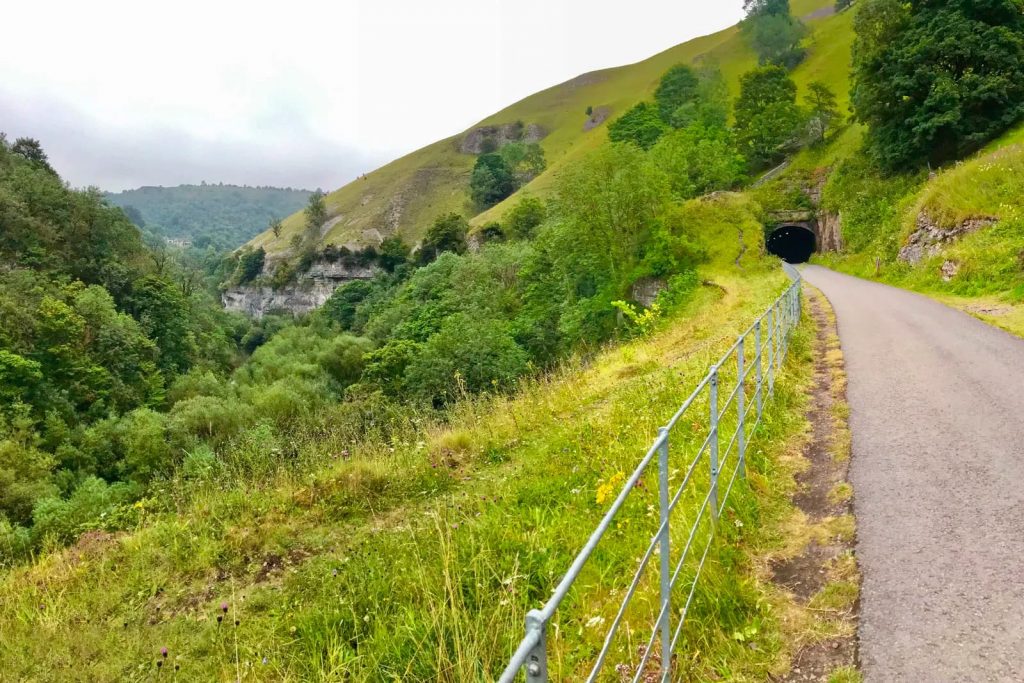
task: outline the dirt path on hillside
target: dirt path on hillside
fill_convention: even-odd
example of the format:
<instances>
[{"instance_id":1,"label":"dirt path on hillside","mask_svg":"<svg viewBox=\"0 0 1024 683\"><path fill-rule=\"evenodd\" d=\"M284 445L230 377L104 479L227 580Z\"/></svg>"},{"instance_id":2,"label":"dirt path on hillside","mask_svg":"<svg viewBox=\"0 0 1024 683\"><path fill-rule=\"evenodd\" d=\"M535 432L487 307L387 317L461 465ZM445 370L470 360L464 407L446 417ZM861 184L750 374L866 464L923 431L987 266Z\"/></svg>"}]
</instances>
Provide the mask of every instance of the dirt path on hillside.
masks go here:
<instances>
[{"instance_id":1,"label":"dirt path on hillside","mask_svg":"<svg viewBox=\"0 0 1024 683\"><path fill-rule=\"evenodd\" d=\"M919 295L811 266L802 270L806 279L826 293L835 310L847 369L853 454L851 468L858 527L857 553L863 575L860 630L860 657L866 682L1024 681L1024 341Z\"/></svg>"}]
</instances>

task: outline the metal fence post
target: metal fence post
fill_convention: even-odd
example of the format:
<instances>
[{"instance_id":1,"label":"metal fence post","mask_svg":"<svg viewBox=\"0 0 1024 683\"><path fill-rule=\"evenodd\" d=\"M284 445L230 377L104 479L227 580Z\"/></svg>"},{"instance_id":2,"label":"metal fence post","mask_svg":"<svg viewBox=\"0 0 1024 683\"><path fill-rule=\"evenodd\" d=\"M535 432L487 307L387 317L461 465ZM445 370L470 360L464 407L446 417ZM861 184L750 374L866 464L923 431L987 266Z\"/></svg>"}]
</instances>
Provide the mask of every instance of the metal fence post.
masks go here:
<instances>
[{"instance_id":1,"label":"metal fence post","mask_svg":"<svg viewBox=\"0 0 1024 683\"><path fill-rule=\"evenodd\" d=\"M765 381L766 385L765 393L767 398L770 398L774 379L774 334L775 330L774 319L774 307L769 307L767 314L768 337L765 344L768 350L766 373Z\"/></svg>"},{"instance_id":2,"label":"metal fence post","mask_svg":"<svg viewBox=\"0 0 1024 683\"><path fill-rule=\"evenodd\" d=\"M738 446L738 454L737 475L742 479L745 475L745 455L746 445L745 422L745 398L746 386L744 348L745 337L741 336L737 344L738 386L737 392L738 432L737 436Z\"/></svg>"},{"instance_id":3,"label":"metal fence post","mask_svg":"<svg viewBox=\"0 0 1024 683\"><path fill-rule=\"evenodd\" d=\"M527 683L548 683L548 675L545 626L541 618L541 610L531 610L526 617L526 630L528 634L536 629L540 634L540 638L536 646L530 651L525 665L526 679Z\"/></svg>"},{"instance_id":4,"label":"metal fence post","mask_svg":"<svg viewBox=\"0 0 1024 683\"><path fill-rule=\"evenodd\" d=\"M782 307L777 302L774 306L778 309L775 313L775 372L771 384L773 389L778 379L778 372L782 367Z\"/></svg>"},{"instance_id":5,"label":"metal fence post","mask_svg":"<svg viewBox=\"0 0 1024 683\"><path fill-rule=\"evenodd\" d=\"M712 369L710 383L710 432L709 436L710 481L710 497L711 511L713 523L717 525L718 519L718 510L719 442L718 428L719 418L718 407L719 369L717 366Z\"/></svg>"},{"instance_id":6,"label":"metal fence post","mask_svg":"<svg viewBox=\"0 0 1024 683\"><path fill-rule=\"evenodd\" d=\"M756 385L755 389L757 416L759 420L763 411L762 382L763 349L762 344L762 325L761 320L758 320L755 326L755 355L756 369L755 373Z\"/></svg>"},{"instance_id":7,"label":"metal fence post","mask_svg":"<svg viewBox=\"0 0 1024 683\"><path fill-rule=\"evenodd\" d=\"M664 438L659 451L659 490L661 530L660 535L660 591L662 614L660 628L661 634L662 682L668 682L671 670L671 609L670 605L671 583L669 516L669 452L668 429L662 426L658 433Z\"/></svg>"}]
</instances>

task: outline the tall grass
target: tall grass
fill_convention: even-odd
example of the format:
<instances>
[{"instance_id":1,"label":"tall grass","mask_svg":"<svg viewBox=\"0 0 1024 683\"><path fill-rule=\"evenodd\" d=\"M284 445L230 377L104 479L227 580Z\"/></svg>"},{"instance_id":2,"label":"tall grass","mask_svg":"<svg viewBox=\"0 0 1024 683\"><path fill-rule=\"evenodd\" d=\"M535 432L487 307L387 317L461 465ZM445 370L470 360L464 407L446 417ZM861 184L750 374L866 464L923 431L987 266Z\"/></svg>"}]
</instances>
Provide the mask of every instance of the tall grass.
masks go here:
<instances>
[{"instance_id":1,"label":"tall grass","mask_svg":"<svg viewBox=\"0 0 1024 683\"><path fill-rule=\"evenodd\" d=\"M740 330L780 291L784 281L778 274L714 277L726 290L705 287L682 314L651 337L601 352L589 364L571 363L548 377L524 381L516 395L461 401L442 424L414 414L382 438L354 444L333 428L331 412L294 431L295 462L268 470L240 460L230 471L192 482L168 482L134 532L115 537L93 534L71 549L44 554L34 564L9 571L0 582L0 655L2 680L153 680L161 646L170 649L165 677L177 666L182 680L487 680L502 668L521 636L524 613L545 600L605 508L596 495L601 485L633 466L677 404ZM806 380L807 345L801 332L760 436L749 452L750 485L738 485L697 591L677 665L685 677L762 680L786 648L774 595L759 581L753 557L779 540L778 522L787 514L790 478L778 458L803 426L801 382ZM590 663L623 588L657 523L655 484L646 480L560 610L551 637L555 679L575 679ZM656 608L654 586L645 585L624 626L608 670L634 665ZM694 510L695 498L681 503L679 523ZM221 602L229 603L229 618L217 622Z\"/></svg>"}]
</instances>

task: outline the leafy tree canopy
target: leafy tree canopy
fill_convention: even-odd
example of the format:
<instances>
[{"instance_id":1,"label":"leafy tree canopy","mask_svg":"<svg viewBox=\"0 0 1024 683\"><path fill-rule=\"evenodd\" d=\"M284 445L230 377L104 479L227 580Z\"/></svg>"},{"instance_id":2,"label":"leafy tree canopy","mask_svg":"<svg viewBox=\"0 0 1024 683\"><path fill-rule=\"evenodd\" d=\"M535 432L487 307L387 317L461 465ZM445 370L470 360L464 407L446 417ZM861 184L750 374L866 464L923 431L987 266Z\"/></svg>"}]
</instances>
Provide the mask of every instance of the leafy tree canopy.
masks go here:
<instances>
[{"instance_id":1,"label":"leafy tree canopy","mask_svg":"<svg viewBox=\"0 0 1024 683\"><path fill-rule=\"evenodd\" d=\"M420 263L428 263L434 260L443 252L464 253L468 247L467 239L468 223L460 214L450 213L437 218L424 237L419 254Z\"/></svg>"},{"instance_id":2,"label":"leafy tree canopy","mask_svg":"<svg viewBox=\"0 0 1024 683\"><path fill-rule=\"evenodd\" d=\"M646 102L641 102L633 107L609 125L609 138L614 142L626 142L634 144L645 150L650 149L669 128L661 118L659 109L656 105Z\"/></svg>"},{"instance_id":3,"label":"leafy tree canopy","mask_svg":"<svg viewBox=\"0 0 1024 683\"><path fill-rule=\"evenodd\" d=\"M796 86L783 67L767 66L750 71L742 76L740 82L740 94L735 106L736 132L739 150L756 167L779 161L788 148L794 144L803 121L803 117L796 103Z\"/></svg>"},{"instance_id":4,"label":"leafy tree canopy","mask_svg":"<svg viewBox=\"0 0 1024 683\"><path fill-rule=\"evenodd\" d=\"M479 156L471 175L470 184L471 197L476 204L481 207L489 207L501 201L511 195L517 188L514 170L505 157L498 153L488 153Z\"/></svg>"},{"instance_id":5,"label":"leafy tree canopy","mask_svg":"<svg viewBox=\"0 0 1024 683\"><path fill-rule=\"evenodd\" d=\"M863 0L854 21L853 74L852 99L857 119L868 125L866 143L869 153L886 168L893 170L930 163L939 164L972 152L1019 120L1024 112L1024 13L1018 0L918 0L908 3L897 0Z\"/></svg>"},{"instance_id":6,"label":"leafy tree canopy","mask_svg":"<svg viewBox=\"0 0 1024 683\"><path fill-rule=\"evenodd\" d=\"M699 79L693 68L687 65L679 64L669 69L662 77L654 96L662 120L671 124L675 113L681 107L691 104L698 97Z\"/></svg>"}]
</instances>

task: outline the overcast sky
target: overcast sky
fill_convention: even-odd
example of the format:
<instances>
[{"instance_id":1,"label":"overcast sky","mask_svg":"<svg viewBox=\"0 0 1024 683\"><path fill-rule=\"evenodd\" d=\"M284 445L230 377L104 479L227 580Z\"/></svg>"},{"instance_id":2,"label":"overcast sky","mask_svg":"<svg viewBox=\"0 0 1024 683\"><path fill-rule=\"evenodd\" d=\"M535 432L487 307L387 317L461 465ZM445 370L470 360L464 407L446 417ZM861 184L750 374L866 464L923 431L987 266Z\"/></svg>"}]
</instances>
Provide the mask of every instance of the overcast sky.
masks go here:
<instances>
[{"instance_id":1,"label":"overcast sky","mask_svg":"<svg viewBox=\"0 0 1024 683\"><path fill-rule=\"evenodd\" d=\"M602 0L363 0L248 2L180 0L174 3L34 0L7 3L2 13L6 29L0 44L0 132L39 138L58 171L75 186L95 185L107 190L206 181L332 189L404 153L460 131L522 97L591 70L639 61L677 43L727 27L741 18L742 0L634 0L612 3Z\"/></svg>"}]
</instances>

